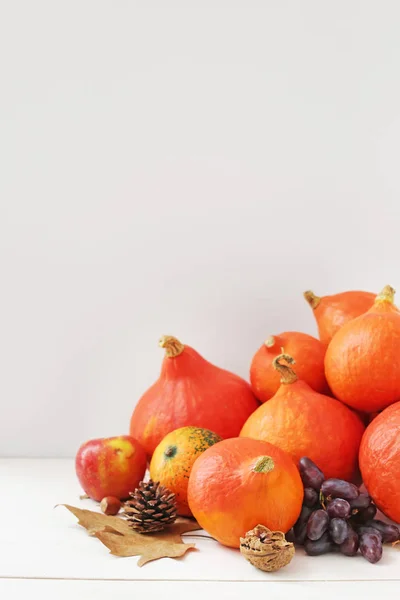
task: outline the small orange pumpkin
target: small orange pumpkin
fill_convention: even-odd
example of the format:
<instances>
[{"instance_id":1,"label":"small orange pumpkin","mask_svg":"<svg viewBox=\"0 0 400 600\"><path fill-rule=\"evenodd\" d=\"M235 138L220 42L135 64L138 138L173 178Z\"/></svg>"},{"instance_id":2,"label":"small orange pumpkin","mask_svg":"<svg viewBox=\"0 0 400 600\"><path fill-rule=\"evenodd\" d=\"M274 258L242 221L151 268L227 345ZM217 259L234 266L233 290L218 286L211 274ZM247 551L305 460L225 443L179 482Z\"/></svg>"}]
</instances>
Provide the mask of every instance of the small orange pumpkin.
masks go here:
<instances>
[{"instance_id":1,"label":"small orange pumpkin","mask_svg":"<svg viewBox=\"0 0 400 600\"><path fill-rule=\"evenodd\" d=\"M360 468L364 483L375 503L384 514L395 522L400 523L400 401L386 409L375 418L365 431L360 448Z\"/></svg>"},{"instance_id":2,"label":"small orange pumpkin","mask_svg":"<svg viewBox=\"0 0 400 600\"><path fill-rule=\"evenodd\" d=\"M379 411L400 399L400 312L394 304L394 289L387 285L378 296L369 311L350 322L338 331L329 345L325 358L325 368L327 379L333 393L339 400L360 411L369 412Z\"/></svg>"},{"instance_id":3,"label":"small orange pumpkin","mask_svg":"<svg viewBox=\"0 0 400 600\"><path fill-rule=\"evenodd\" d=\"M359 447L364 427L359 417L338 400L315 392L307 383L298 379L296 373L287 364L280 364L283 360L290 364L295 362L291 356L283 354L273 360L274 367L281 375L281 386L273 398L259 407L247 420L242 429L240 436L266 441L288 452L297 463L302 456L309 456L321 469L327 478L335 477L350 480L356 473Z\"/></svg>"},{"instance_id":4,"label":"small orange pumpkin","mask_svg":"<svg viewBox=\"0 0 400 600\"><path fill-rule=\"evenodd\" d=\"M307 334L299 332L286 332L270 336L254 355L250 369L250 382L255 395L262 403L273 397L280 387L280 375L273 366L272 360L284 351L296 360L296 371L299 378L305 381L316 391L323 393L329 393L324 370L324 361L326 346L319 340Z\"/></svg>"},{"instance_id":5,"label":"small orange pumpkin","mask_svg":"<svg viewBox=\"0 0 400 600\"><path fill-rule=\"evenodd\" d=\"M188 496L190 509L199 524L223 545L238 548L240 544L240 537L260 523L273 530L287 532L295 523L301 510L303 495L303 487L298 470L291 457L278 448L265 442L242 438L230 438L210 447L194 463L189 481Z\"/></svg>"},{"instance_id":6,"label":"small orange pumpkin","mask_svg":"<svg viewBox=\"0 0 400 600\"><path fill-rule=\"evenodd\" d=\"M305 291L304 297L313 310L314 316L317 322L320 340L325 344L329 343L337 331L345 324L364 313L371 308L375 299L375 294L363 291L349 291L332 295L321 297L316 296L312 291Z\"/></svg>"},{"instance_id":7,"label":"small orange pumpkin","mask_svg":"<svg viewBox=\"0 0 400 600\"><path fill-rule=\"evenodd\" d=\"M237 436L245 420L259 405L248 383L237 375L211 364L192 348L183 344L173 336L163 336L158 344L166 351L159 378L140 398L132 414L130 425L130 434L138 440L150 457L156 447L167 434L180 427L189 426L201 427L213 431L224 439Z\"/></svg>"},{"instance_id":8,"label":"small orange pumpkin","mask_svg":"<svg viewBox=\"0 0 400 600\"><path fill-rule=\"evenodd\" d=\"M221 441L221 437L207 429L188 426L176 430L168 434L155 449L150 464L150 476L153 481L158 481L176 495L178 515L191 516L187 498L187 488L192 467L195 461L201 453L214 444Z\"/></svg>"}]
</instances>

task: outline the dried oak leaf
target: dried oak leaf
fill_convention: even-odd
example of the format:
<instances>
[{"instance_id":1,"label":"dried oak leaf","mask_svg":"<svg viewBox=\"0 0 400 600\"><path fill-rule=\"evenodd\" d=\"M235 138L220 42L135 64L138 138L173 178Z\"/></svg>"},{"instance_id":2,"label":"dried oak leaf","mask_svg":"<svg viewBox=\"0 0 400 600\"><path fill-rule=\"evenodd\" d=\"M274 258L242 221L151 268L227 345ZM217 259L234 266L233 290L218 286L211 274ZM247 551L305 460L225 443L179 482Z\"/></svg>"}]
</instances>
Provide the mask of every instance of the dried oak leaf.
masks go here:
<instances>
[{"instance_id":1,"label":"dried oak leaf","mask_svg":"<svg viewBox=\"0 0 400 600\"><path fill-rule=\"evenodd\" d=\"M180 536L184 533L201 529L195 521L179 519L164 531L153 534L141 534L134 531L124 519L116 516L110 516L64 504L64 506L78 518L78 523L86 529L90 535L97 537L110 551L112 555L123 557L136 556L141 555L137 566L142 566L146 563L164 557L176 558L184 555L190 549L195 548L195 544L185 544Z\"/></svg>"}]
</instances>

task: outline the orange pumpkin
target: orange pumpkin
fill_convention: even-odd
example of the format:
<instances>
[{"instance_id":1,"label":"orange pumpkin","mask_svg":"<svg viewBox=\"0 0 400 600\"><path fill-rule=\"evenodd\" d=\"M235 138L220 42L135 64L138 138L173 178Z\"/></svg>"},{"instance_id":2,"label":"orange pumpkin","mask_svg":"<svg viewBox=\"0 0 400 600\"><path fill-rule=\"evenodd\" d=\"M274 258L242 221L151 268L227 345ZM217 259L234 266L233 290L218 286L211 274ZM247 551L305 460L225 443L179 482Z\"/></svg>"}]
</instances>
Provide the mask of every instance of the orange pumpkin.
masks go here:
<instances>
[{"instance_id":1,"label":"orange pumpkin","mask_svg":"<svg viewBox=\"0 0 400 600\"><path fill-rule=\"evenodd\" d=\"M365 432L361 443L359 460L361 472L365 486L376 504L384 514L395 522L400 523L400 402L397 402L376 416Z\"/></svg>"},{"instance_id":2,"label":"orange pumpkin","mask_svg":"<svg viewBox=\"0 0 400 600\"><path fill-rule=\"evenodd\" d=\"M325 359L325 369L328 382L334 395L343 402L356 409L366 412L376 412L397 401L400 397L400 313L394 304L394 289L387 285L367 313L350 322L338 331L328 347Z\"/></svg>"},{"instance_id":3,"label":"orange pumpkin","mask_svg":"<svg viewBox=\"0 0 400 600\"><path fill-rule=\"evenodd\" d=\"M316 296L312 291L305 291L304 297L313 310L317 323L320 339L324 344L328 344L339 329L347 323L357 317L369 310L373 304L375 299L375 294L363 291L349 291L332 295L321 297Z\"/></svg>"},{"instance_id":4,"label":"orange pumpkin","mask_svg":"<svg viewBox=\"0 0 400 600\"><path fill-rule=\"evenodd\" d=\"M167 434L180 427L193 426L209 429L223 438L234 437L238 435L243 424L248 417L257 407L258 403L248 383L237 375L213 365L205 359L191 347L185 346L172 336L164 336L160 341L160 346L166 350L159 379L146 391L137 404L131 417L130 432L141 443L150 457L156 447Z\"/></svg>"},{"instance_id":5,"label":"orange pumpkin","mask_svg":"<svg viewBox=\"0 0 400 600\"><path fill-rule=\"evenodd\" d=\"M209 448L196 460L190 476L188 491L189 505L194 516L199 524L223 545L237 548L244 534L260 523L273 530L287 532L295 523L300 513L303 499L303 487L297 467L286 453L272 445L264 442L242 438L232 438L221 442Z\"/></svg>"},{"instance_id":6,"label":"orange pumpkin","mask_svg":"<svg viewBox=\"0 0 400 600\"><path fill-rule=\"evenodd\" d=\"M270 336L254 355L250 369L250 380L253 391L257 398L262 402L269 400L278 390L280 386L280 376L272 364L272 359L281 354L283 348L285 353L291 355L296 361L296 371L299 378L305 381L316 391L323 393L329 393L324 371L324 361L326 346L317 339L307 334L299 332L285 332L278 335Z\"/></svg>"},{"instance_id":7,"label":"orange pumpkin","mask_svg":"<svg viewBox=\"0 0 400 600\"><path fill-rule=\"evenodd\" d=\"M200 454L214 444L221 441L221 437L207 429L187 426L176 430L168 434L155 449L150 464L150 476L153 481L158 481L176 495L178 514L185 516L191 516L191 512L188 504L187 493L189 478L193 464Z\"/></svg>"},{"instance_id":8,"label":"orange pumpkin","mask_svg":"<svg viewBox=\"0 0 400 600\"><path fill-rule=\"evenodd\" d=\"M291 365L296 361L290 356L283 354L273 360L274 367L281 373L281 386L273 398L259 407L249 418L243 426L240 436L252 438L269 442L288 452L297 463L302 456L307 456L319 466L327 478L335 477L348 480L356 475L358 452L364 427L359 417L344 405L335 399L315 392L307 383L298 379L293 369L280 362L284 360Z\"/></svg>"}]
</instances>

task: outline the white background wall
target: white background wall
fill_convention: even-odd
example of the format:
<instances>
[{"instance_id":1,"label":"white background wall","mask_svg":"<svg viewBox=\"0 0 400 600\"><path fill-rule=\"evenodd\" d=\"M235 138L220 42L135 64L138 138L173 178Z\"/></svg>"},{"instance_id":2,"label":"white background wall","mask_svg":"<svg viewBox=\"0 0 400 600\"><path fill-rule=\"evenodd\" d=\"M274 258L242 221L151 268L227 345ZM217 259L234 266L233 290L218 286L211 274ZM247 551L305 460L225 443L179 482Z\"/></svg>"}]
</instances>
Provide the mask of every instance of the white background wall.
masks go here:
<instances>
[{"instance_id":1,"label":"white background wall","mask_svg":"<svg viewBox=\"0 0 400 600\"><path fill-rule=\"evenodd\" d=\"M400 2L394 1L318 0L159 0L71 0L67 2L0 0L0 276L0 455L69 456L86 438L126 433L134 402L158 374L163 352L156 346L160 334L173 333L215 362L247 377L250 357L268 334L290 329L316 332L311 313L301 294L309 286L321 294L357 288L379 290L386 282L399 287L400 137Z\"/></svg>"}]
</instances>

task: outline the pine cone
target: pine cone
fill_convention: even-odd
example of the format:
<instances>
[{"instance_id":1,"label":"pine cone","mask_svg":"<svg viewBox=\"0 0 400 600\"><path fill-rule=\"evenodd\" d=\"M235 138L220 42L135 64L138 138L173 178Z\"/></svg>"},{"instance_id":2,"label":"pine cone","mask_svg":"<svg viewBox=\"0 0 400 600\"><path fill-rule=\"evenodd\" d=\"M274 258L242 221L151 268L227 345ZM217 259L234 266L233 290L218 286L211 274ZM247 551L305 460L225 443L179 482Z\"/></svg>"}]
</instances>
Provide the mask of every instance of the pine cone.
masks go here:
<instances>
[{"instance_id":1,"label":"pine cone","mask_svg":"<svg viewBox=\"0 0 400 600\"><path fill-rule=\"evenodd\" d=\"M124 511L131 527L140 533L151 533L163 530L166 526L171 524L176 520L177 514L177 509L175 495L168 488L161 486L159 482L154 482L150 480L147 482L140 482L139 487L135 491L130 493L132 499L125 502L124 507Z\"/></svg>"}]
</instances>

